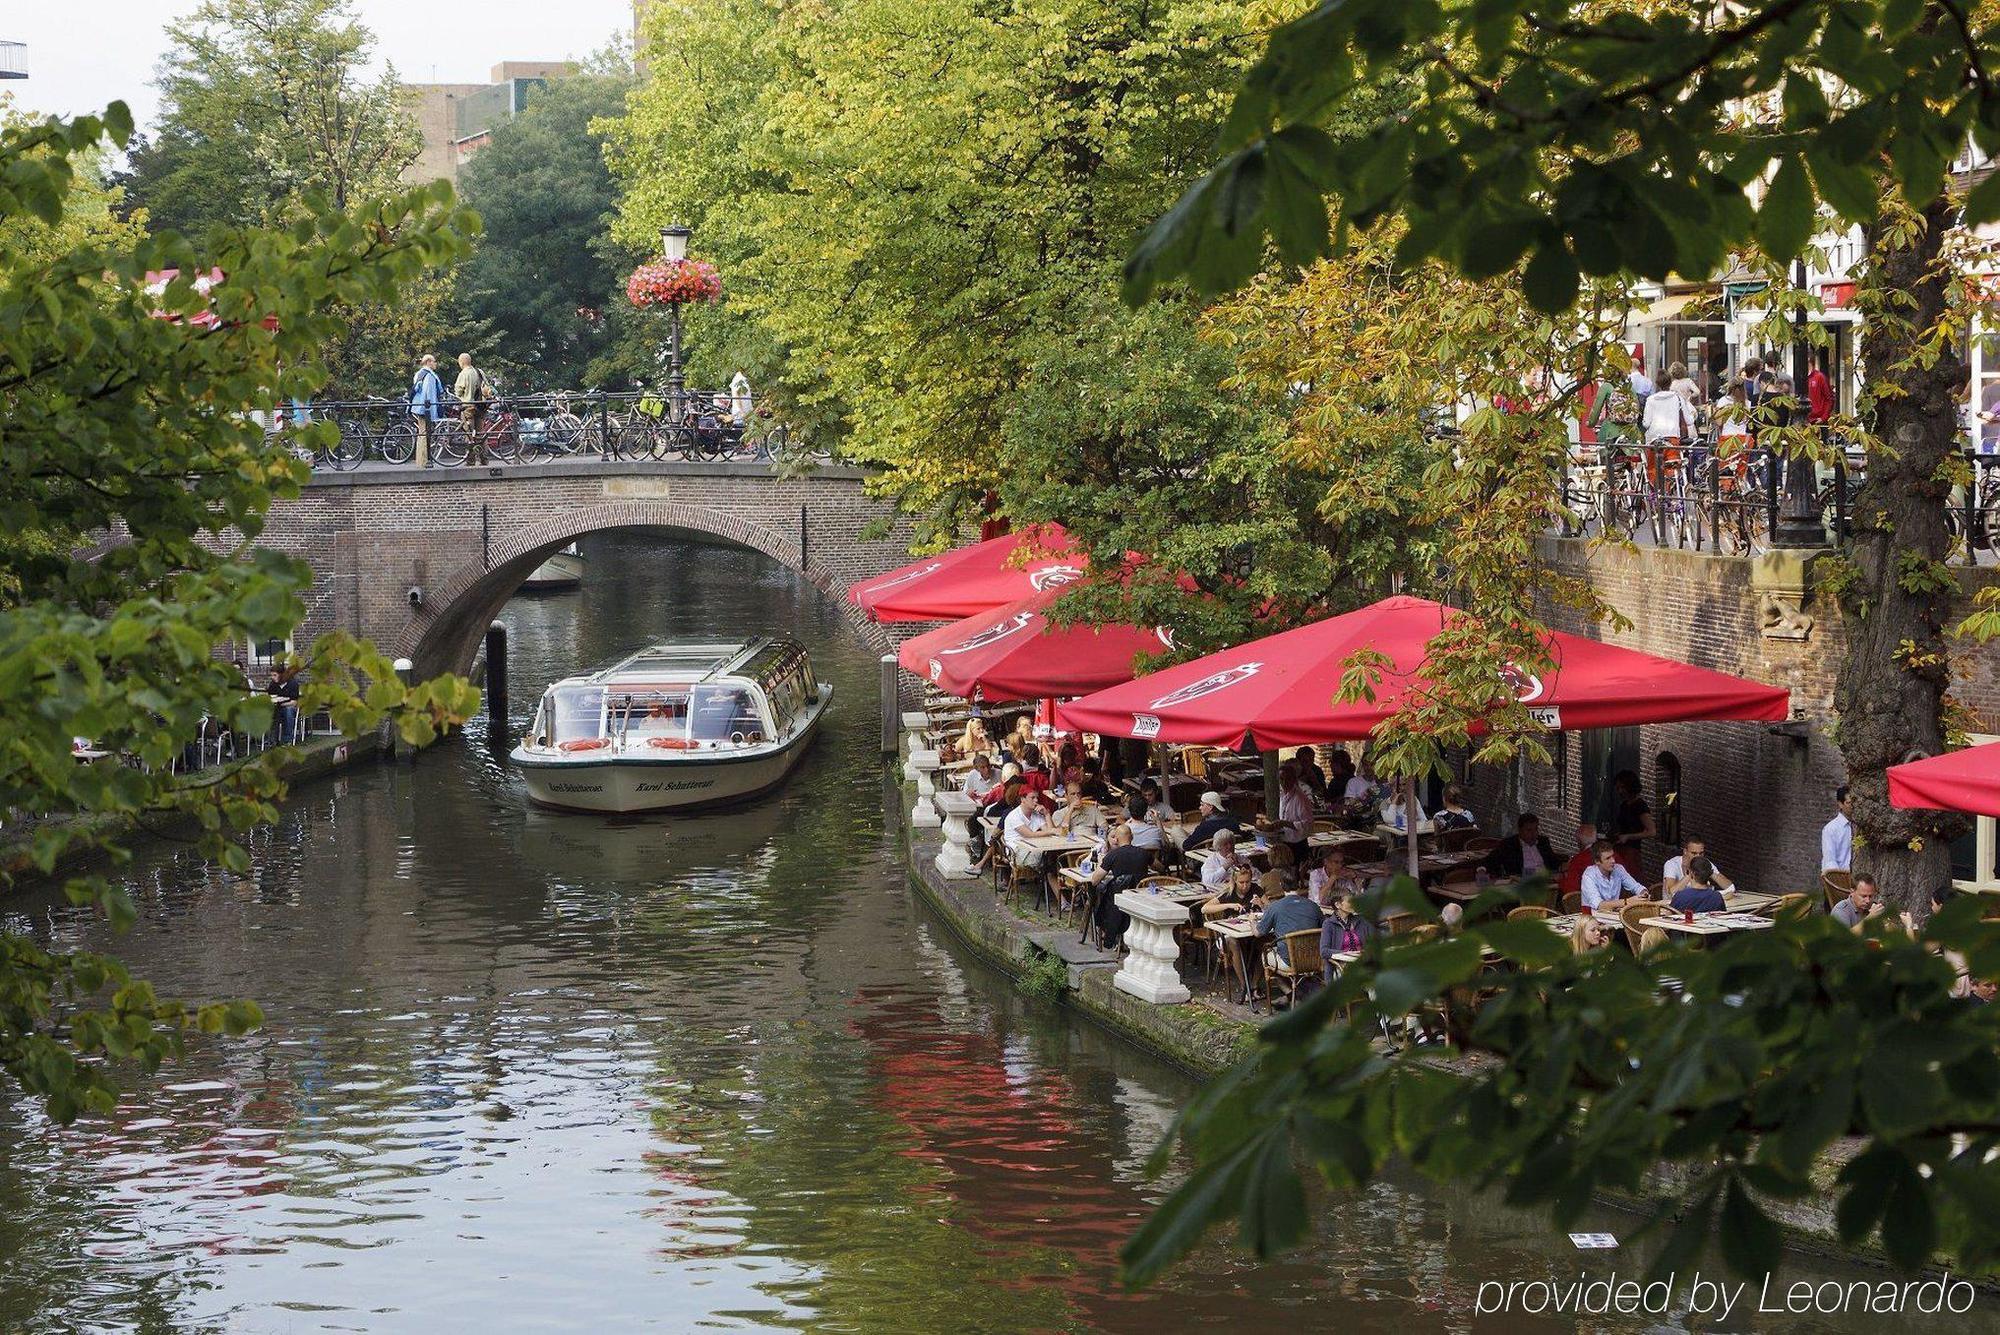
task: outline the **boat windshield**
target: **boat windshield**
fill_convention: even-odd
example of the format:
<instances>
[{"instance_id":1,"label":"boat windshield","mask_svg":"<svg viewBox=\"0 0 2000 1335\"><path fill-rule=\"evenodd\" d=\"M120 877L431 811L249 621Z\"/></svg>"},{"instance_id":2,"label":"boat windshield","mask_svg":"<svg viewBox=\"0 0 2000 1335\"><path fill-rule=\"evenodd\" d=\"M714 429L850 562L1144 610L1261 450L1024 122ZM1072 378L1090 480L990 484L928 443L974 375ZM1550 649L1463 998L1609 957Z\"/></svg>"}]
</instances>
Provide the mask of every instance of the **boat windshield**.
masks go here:
<instances>
[{"instance_id":1,"label":"boat windshield","mask_svg":"<svg viewBox=\"0 0 2000 1335\"><path fill-rule=\"evenodd\" d=\"M633 688L615 693L611 701L611 726L613 733L625 739L628 744L659 737L680 738L685 737L690 689L683 685Z\"/></svg>"},{"instance_id":2,"label":"boat windshield","mask_svg":"<svg viewBox=\"0 0 2000 1335\"><path fill-rule=\"evenodd\" d=\"M730 739L734 733L761 734L764 728L753 693L741 686L725 685L700 685L693 689L689 736L696 741L718 741Z\"/></svg>"},{"instance_id":3,"label":"boat windshield","mask_svg":"<svg viewBox=\"0 0 2000 1335\"><path fill-rule=\"evenodd\" d=\"M552 688L548 694L549 741L557 745L567 741L600 738L606 691L601 685L571 685Z\"/></svg>"}]
</instances>

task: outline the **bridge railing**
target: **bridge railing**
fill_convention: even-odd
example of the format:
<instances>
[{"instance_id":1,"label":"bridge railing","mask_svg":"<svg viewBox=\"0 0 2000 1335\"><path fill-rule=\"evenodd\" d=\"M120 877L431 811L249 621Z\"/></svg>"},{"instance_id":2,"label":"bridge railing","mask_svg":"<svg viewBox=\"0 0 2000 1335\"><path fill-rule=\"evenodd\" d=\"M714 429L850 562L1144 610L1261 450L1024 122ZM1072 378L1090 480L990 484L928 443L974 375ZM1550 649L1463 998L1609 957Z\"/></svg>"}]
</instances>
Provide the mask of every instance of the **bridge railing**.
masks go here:
<instances>
[{"instance_id":1,"label":"bridge railing","mask_svg":"<svg viewBox=\"0 0 2000 1335\"><path fill-rule=\"evenodd\" d=\"M514 395L465 404L448 396L438 419L417 418L403 399L325 400L282 406L272 414L267 433L288 439L296 453L315 467L347 470L367 464L457 467L464 464L534 462L575 458L769 461L786 455L792 448L784 425L758 413L737 418L717 395L689 390L677 398L645 391ZM333 437L297 428L331 421L337 429Z\"/></svg>"}]
</instances>

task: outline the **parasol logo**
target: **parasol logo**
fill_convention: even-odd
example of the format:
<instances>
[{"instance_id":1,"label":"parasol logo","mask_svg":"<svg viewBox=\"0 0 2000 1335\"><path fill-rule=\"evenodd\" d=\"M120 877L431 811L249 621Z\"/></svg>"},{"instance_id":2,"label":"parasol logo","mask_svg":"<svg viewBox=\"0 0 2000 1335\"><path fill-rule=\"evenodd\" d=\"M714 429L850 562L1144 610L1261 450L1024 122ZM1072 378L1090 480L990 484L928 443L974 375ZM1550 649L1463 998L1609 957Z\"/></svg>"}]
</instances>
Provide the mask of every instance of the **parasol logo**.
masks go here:
<instances>
[{"instance_id":1,"label":"parasol logo","mask_svg":"<svg viewBox=\"0 0 2000 1335\"><path fill-rule=\"evenodd\" d=\"M1134 714L1132 736L1137 739L1151 739L1158 736L1161 726L1160 721L1156 716L1148 714Z\"/></svg>"},{"instance_id":2,"label":"parasol logo","mask_svg":"<svg viewBox=\"0 0 2000 1335\"><path fill-rule=\"evenodd\" d=\"M1154 630L1155 636L1164 647L1170 650L1175 648L1174 636L1170 627L1164 626L1157 626Z\"/></svg>"},{"instance_id":3,"label":"parasol logo","mask_svg":"<svg viewBox=\"0 0 2000 1335\"><path fill-rule=\"evenodd\" d=\"M929 660L928 669L929 679L933 682L939 681L942 674L942 665L936 658Z\"/></svg>"},{"instance_id":4,"label":"parasol logo","mask_svg":"<svg viewBox=\"0 0 2000 1335\"><path fill-rule=\"evenodd\" d=\"M1555 706L1531 707L1528 711L1530 718L1539 725L1553 731L1562 731L1560 708Z\"/></svg>"},{"instance_id":5,"label":"parasol logo","mask_svg":"<svg viewBox=\"0 0 2000 1335\"><path fill-rule=\"evenodd\" d=\"M1068 564L1054 564L1030 571L1028 577L1032 588L1037 592L1074 583L1084 578L1084 571L1079 566Z\"/></svg>"},{"instance_id":6,"label":"parasol logo","mask_svg":"<svg viewBox=\"0 0 2000 1335\"><path fill-rule=\"evenodd\" d=\"M985 629L951 647L938 650L941 655L956 655L970 652L989 646L1024 630L1032 623L1034 614L1030 612L1020 612Z\"/></svg>"},{"instance_id":7,"label":"parasol logo","mask_svg":"<svg viewBox=\"0 0 2000 1335\"><path fill-rule=\"evenodd\" d=\"M887 589L911 583L928 576L942 568L942 562L931 562L917 569L873 585L863 592L871 595Z\"/></svg>"},{"instance_id":8,"label":"parasol logo","mask_svg":"<svg viewBox=\"0 0 2000 1335\"><path fill-rule=\"evenodd\" d=\"M1261 662L1252 661L1216 673L1180 688L1153 701L1151 708L1160 709L1181 705L1229 688L1258 674L1262 666Z\"/></svg>"},{"instance_id":9,"label":"parasol logo","mask_svg":"<svg viewBox=\"0 0 2000 1335\"><path fill-rule=\"evenodd\" d=\"M1519 703L1531 704L1544 694L1545 688L1540 678L1515 664L1507 663L1499 669L1500 675Z\"/></svg>"}]
</instances>

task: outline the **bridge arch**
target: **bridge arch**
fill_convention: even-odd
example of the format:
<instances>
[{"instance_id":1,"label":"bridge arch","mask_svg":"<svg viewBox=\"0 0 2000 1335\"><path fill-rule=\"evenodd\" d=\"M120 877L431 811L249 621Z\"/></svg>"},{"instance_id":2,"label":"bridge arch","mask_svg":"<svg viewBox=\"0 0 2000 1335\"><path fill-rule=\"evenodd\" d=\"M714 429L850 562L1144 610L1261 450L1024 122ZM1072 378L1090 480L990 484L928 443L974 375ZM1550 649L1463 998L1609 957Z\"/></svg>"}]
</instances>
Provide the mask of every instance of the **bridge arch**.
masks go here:
<instances>
[{"instance_id":1,"label":"bridge arch","mask_svg":"<svg viewBox=\"0 0 2000 1335\"><path fill-rule=\"evenodd\" d=\"M446 672L466 672L471 666L487 626L537 566L565 545L593 533L630 528L657 528L712 538L760 552L796 572L837 603L846 621L864 641L879 652L893 652L895 644L888 632L845 600L843 580L823 563L801 551L800 536L744 516L708 506L664 499L636 498L605 501L571 509L556 517L516 528L493 541L485 553L458 566L425 593L424 604L401 633L394 655L410 659L419 678Z\"/></svg>"}]
</instances>

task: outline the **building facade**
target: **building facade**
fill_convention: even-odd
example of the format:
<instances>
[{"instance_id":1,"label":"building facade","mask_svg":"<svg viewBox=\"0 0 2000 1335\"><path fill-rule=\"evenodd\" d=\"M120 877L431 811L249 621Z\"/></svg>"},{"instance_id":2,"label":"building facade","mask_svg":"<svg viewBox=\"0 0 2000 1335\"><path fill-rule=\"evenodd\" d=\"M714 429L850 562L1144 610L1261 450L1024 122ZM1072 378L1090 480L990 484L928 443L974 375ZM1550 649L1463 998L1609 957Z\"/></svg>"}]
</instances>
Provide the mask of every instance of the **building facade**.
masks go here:
<instances>
[{"instance_id":1,"label":"building facade","mask_svg":"<svg viewBox=\"0 0 2000 1335\"><path fill-rule=\"evenodd\" d=\"M486 83L434 83L405 85L405 95L424 142L419 156L403 173L403 181L413 184L442 179L457 183L462 167L489 141L493 128L523 111L532 90L575 71L573 61L505 61L493 67Z\"/></svg>"}]
</instances>

